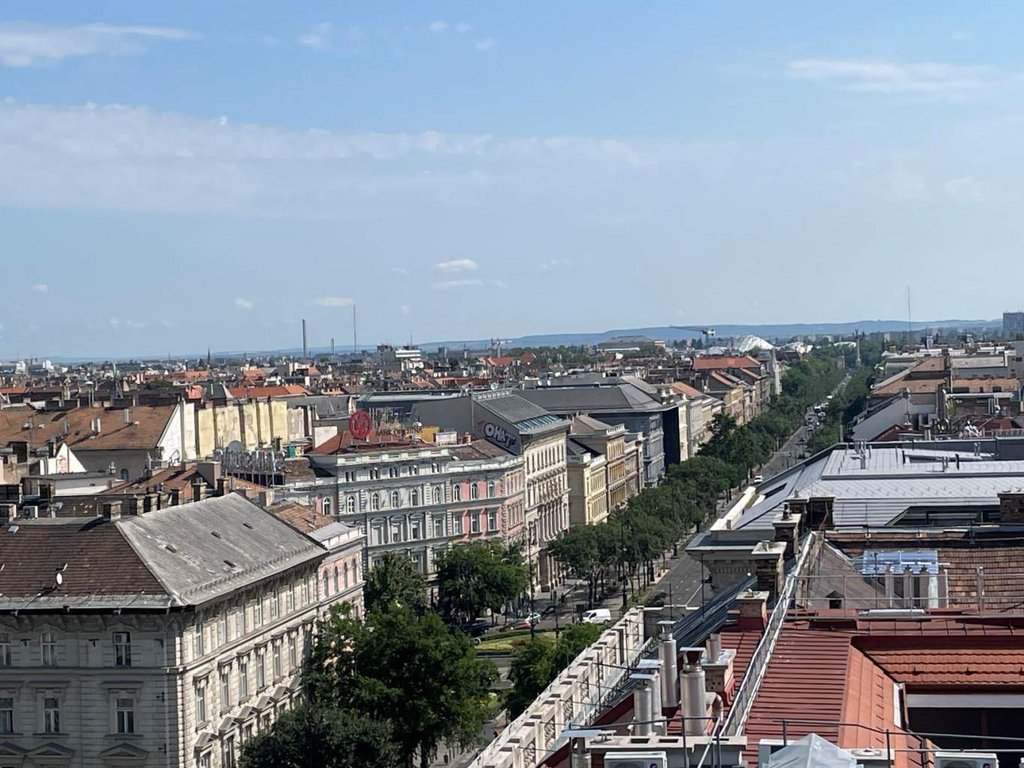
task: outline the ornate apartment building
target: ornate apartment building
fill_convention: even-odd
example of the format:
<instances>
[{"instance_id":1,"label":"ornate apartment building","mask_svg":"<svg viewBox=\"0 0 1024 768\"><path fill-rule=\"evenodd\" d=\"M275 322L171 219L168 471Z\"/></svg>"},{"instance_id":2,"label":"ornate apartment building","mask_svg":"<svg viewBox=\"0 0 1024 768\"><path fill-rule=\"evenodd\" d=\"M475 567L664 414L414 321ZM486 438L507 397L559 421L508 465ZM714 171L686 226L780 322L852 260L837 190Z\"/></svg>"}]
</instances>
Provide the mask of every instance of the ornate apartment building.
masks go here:
<instances>
[{"instance_id":1,"label":"ornate apartment building","mask_svg":"<svg viewBox=\"0 0 1024 768\"><path fill-rule=\"evenodd\" d=\"M366 540L363 570L369 569L386 552L405 553L428 579L434 576L437 557L455 543L490 538L516 543L522 539L526 512L524 498L525 481L523 459L484 441L448 445L426 444L400 436L374 435L364 441L354 439L346 431L306 454L315 473L277 488L275 497L293 500L316 511L326 520L334 519L361 532Z\"/></svg>"},{"instance_id":2,"label":"ornate apartment building","mask_svg":"<svg viewBox=\"0 0 1024 768\"><path fill-rule=\"evenodd\" d=\"M103 517L8 520L0 533L0 767L179 766L183 768L234 768L242 746L297 700L302 660L318 614L324 609L317 586L327 549L236 493L122 518L117 502L108 503Z\"/></svg>"}]
</instances>

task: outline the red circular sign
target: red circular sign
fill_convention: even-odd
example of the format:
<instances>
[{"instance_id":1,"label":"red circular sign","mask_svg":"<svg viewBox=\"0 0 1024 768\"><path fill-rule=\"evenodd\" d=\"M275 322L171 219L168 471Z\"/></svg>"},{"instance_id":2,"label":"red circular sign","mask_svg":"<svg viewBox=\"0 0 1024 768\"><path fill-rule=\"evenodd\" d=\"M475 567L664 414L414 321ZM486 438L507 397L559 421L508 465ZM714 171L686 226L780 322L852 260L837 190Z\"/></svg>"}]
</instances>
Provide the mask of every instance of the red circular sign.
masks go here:
<instances>
[{"instance_id":1,"label":"red circular sign","mask_svg":"<svg viewBox=\"0 0 1024 768\"><path fill-rule=\"evenodd\" d=\"M351 414L349 422L349 430L355 439L366 439L370 433L372 426L372 421L368 412L360 410Z\"/></svg>"}]
</instances>

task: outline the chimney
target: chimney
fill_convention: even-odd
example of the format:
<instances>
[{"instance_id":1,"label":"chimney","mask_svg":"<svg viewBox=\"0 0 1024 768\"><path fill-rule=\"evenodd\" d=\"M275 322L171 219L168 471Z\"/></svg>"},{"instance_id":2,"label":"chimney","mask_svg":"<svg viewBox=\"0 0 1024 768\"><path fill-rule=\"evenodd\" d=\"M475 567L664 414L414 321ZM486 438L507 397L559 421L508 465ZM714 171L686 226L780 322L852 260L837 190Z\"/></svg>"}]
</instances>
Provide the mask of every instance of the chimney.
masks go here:
<instances>
[{"instance_id":1,"label":"chimney","mask_svg":"<svg viewBox=\"0 0 1024 768\"><path fill-rule=\"evenodd\" d=\"M1000 514L1000 523L1004 525L1024 525L1024 490L1020 489L1016 489L1009 491L998 493Z\"/></svg>"},{"instance_id":2,"label":"chimney","mask_svg":"<svg viewBox=\"0 0 1024 768\"><path fill-rule=\"evenodd\" d=\"M659 654L662 664L661 686L662 696L663 714L667 714L664 710L675 710L679 705L678 660L677 641L673 635L674 621L663 621L658 623L659 629Z\"/></svg>"},{"instance_id":3,"label":"chimney","mask_svg":"<svg viewBox=\"0 0 1024 768\"><path fill-rule=\"evenodd\" d=\"M201 476L197 475L191 480L192 501L197 502L205 499L206 486Z\"/></svg>"},{"instance_id":4,"label":"chimney","mask_svg":"<svg viewBox=\"0 0 1024 768\"><path fill-rule=\"evenodd\" d=\"M0 505L0 522L6 523L17 517L17 505L12 503L4 503Z\"/></svg>"},{"instance_id":5,"label":"chimney","mask_svg":"<svg viewBox=\"0 0 1024 768\"><path fill-rule=\"evenodd\" d=\"M708 729L707 708L705 684L705 674L700 662L704 648L687 648L682 651L683 665L680 676L680 691L681 713L683 720L683 732L689 736L700 736L706 734Z\"/></svg>"},{"instance_id":6,"label":"chimney","mask_svg":"<svg viewBox=\"0 0 1024 768\"><path fill-rule=\"evenodd\" d=\"M776 542L781 542L786 545L784 559L790 559L799 555L799 529L801 517L793 514L790 508L786 504L781 518L774 521L773 526L775 533L774 538Z\"/></svg>"},{"instance_id":7,"label":"chimney","mask_svg":"<svg viewBox=\"0 0 1024 768\"><path fill-rule=\"evenodd\" d=\"M168 493L168 506L176 506L181 503L180 496L180 489L176 488L171 488Z\"/></svg>"},{"instance_id":8,"label":"chimney","mask_svg":"<svg viewBox=\"0 0 1024 768\"><path fill-rule=\"evenodd\" d=\"M663 665L661 659L643 659L638 662L636 672L633 676L642 675L648 677L648 686L651 692L651 716L650 733L664 736L666 730L663 712L663 702L661 681L663 677L662 672Z\"/></svg>"},{"instance_id":9,"label":"chimney","mask_svg":"<svg viewBox=\"0 0 1024 768\"><path fill-rule=\"evenodd\" d=\"M653 693L651 685L652 676L639 674L632 674L629 679L639 682L634 691L634 736L647 736L652 734L653 706Z\"/></svg>"},{"instance_id":10,"label":"chimney","mask_svg":"<svg viewBox=\"0 0 1024 768\"><path fill-rule=\"evenodd\" d=\"M767 625L767 602L770 594L766 591L757 591L749 590L737 596L737 602L739 609L739 615L738 628L743 629L764 629Z\"/></svg>"},{"instance_id":11,"label":"chimney","mask_svg":"<svg viewBox=\"0 0 1024 768\"><path fill-rule=\"evenodd\" d=\"M129 425L132 423L131 412L131 408L123 408L123 418L124 424Z\"/></svg>"},{"instance_id":12,"label":"chimney","mask_svg":"<svg viewBox=\"0 0 1024 768\"><path fill-rule=\"evenodd\" d=\"M219 461L205 461L197 463L196 468L198 473L209 487L213 488L217 487L217 481L222 475L221 465Z\"/></svg>"},{"instance_id":13,"label":"chimney","mask_svg":"<svg viewBox=\"0 0 1024 768\"><path fill-rule=\"evenodd\" d=\"M100 417L96 417L94 425L93 432L97 435L101 434L101 428L102 426Z\"/></svg>"},{"instance_id":14,"label":"chimney","mask_svg":"<svg viewBox=\"0 0 1024 768\"><path fill-rule=\"evenodd\" d=\"M768 591L771 597L775 597L781 592L784 580L784 558L787 546L784 542L776 541L761 541L751 550L751 558L754 562L754 568L757 590Z\"/></svg>"},{"instance_id":15,"label":"chimney","mask_svg":"<svg viewBox=\"0 0 1024 768\"><path fill-rule=\"evenodd\" d=\"M120 519L122 503L121 501L107 501L102 504L102 515L105 520L114 521Z\"/></svg>"},{"instance_id":16,"label":"chimney","mask_svg":"<svg viewBox=\"0 0 1024 768\"><path fill-rule=\"evenodd\" d=\"M734 649L723 650L721 644L721 637L718 633L714 633L708 637L707 646L707 654L702 664L706 677L706 690L710 693L717 694L721 701L727 704L731 703L735 688L735 680L733 666L736 653Z\"/></svg>"}]
</instances>

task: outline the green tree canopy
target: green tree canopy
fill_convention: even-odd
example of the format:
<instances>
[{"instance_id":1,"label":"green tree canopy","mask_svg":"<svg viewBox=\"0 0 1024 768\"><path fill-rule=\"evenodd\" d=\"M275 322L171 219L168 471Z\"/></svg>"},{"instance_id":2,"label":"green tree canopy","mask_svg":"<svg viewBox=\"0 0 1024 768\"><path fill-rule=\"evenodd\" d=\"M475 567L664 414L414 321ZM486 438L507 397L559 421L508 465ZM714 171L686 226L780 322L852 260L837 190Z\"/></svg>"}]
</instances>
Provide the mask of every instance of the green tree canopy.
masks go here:
<instances>
[{"instance_id":1,"label":"green tree canopy","mask_svg":"<svg viewBox=\"0 0 1024 768\"><path fill-rule=\"evenodd\" d=\"M470 619L489 609L496 613L526 590L529 585L528 568L519 549L493 540L456 546L442 554L437 563L437 579L440 607L446 615Z\"/></svg>"},{"instance_id":2,"label":"green tree canopy","mask_svg":"<svg viewBox=\"0 0 1024 768\"><path fill-rule=\"evenodd\" d=\"M314 765L320 768L400 768L401 757L395 744L391 720L374 720L358 712L349 710L319 709L303 706L283 714L275 723L271 731L262 733L244 746L240 763L241 768L307 768Z\"/></svg>"},{"instance_id":3,"label":"green tree canopy","mask_svg":"<svg viewBox=\"0 0 1024 768\"><path fill-rule=\"evenodd\" d=\"M492 662L477 660L471 643L463 634L450 631L432 611L419 616L410 609L393 604L368 613L364 621L337 610L320 623L304 675L304 686L308 700L317 707L352 709L378 720L391 719L400 724L393 735L403 762L410 764L416 754L425 768L442 741L463 746L475 743L490 713L488 687L498 676Z\"/></svg>"},{"instance_id":4,"label":"green tree canopy","mask_svg":"<svg viewBox=\"0 0 1024 768\"><path fill-rule=\"evenodd\" d=\"M426 603L426 591L424 579L409 558L397 553L386 553L367 573L364 588L364 602L368 612L385 609L391 606L411 607L416 610L422 609Z\"/></svg>"}]
</instances>

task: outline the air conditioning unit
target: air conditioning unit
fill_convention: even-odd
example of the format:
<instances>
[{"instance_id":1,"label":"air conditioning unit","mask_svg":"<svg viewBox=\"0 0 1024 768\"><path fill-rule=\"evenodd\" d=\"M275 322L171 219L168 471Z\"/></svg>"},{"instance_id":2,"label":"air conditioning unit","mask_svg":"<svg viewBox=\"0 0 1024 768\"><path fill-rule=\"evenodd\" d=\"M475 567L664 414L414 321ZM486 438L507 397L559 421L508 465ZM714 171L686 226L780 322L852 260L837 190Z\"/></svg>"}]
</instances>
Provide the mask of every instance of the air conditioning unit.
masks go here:
<instances>
[{"instance_id":1,"label":"air conditioning unit","mask_svg":"<svg viewBox=\"0 0 1024 768\"><path fill-rule=\"evenodd\" d=\"M934 761L935 768L997 768L998 764L996 753L986 752L966 751L958 752L949 751L945 752L935 752Z\"/></svg>"},{"instance_id":2,"label":"air conditioning unit","mask_svg":"<svg viewBox=\"0 0 1024 768\"><path fill-rule=\"evenodd\" d=\"M655 752L625 751L623 752L607 752L604 756L604 768L667 768L667 757L665 752Z\"/></svg>"},{"instance_id":3,"label":"air conditioning unit","mask_svg":"<svg viewBox=\"0 0 1024 768\"><path fill-rule=\"evenodd\" d=\"M781 739L761 739L758 743L758 764L760 768L767 768L772 754L782 749L787 744Z\"/></svg>"}]
</instances>

